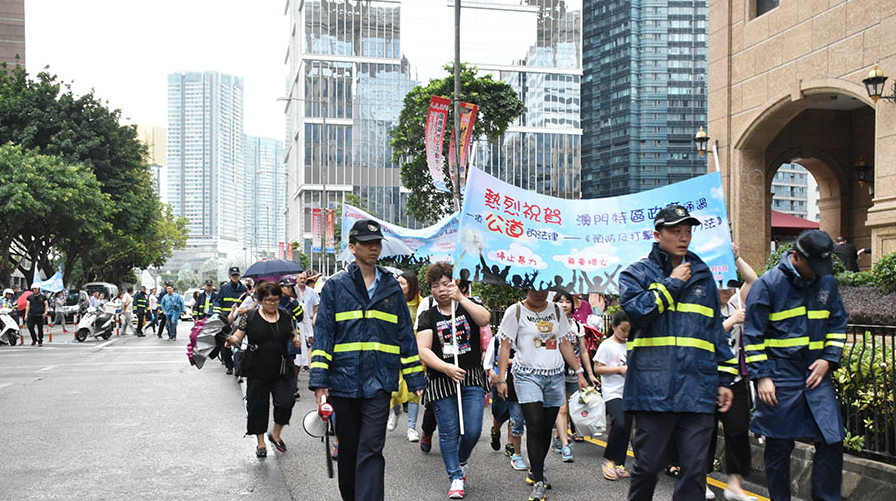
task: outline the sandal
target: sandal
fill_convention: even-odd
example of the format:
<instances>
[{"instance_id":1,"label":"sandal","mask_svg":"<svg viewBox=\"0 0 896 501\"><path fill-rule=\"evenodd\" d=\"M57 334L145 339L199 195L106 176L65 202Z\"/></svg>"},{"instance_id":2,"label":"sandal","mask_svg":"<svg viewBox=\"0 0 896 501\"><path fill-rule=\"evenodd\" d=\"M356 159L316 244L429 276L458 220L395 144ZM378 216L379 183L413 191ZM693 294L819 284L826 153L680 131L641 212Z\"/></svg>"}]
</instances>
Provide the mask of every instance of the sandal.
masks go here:
<instances>
[{"instance_id":1,"label":"sandal","mask_svg":"<svg viewBox=\"0 0 896 501\"><path fill-rule=\"evenodd\" d=\"M267 451L265 447L258 447L256 450L256 457L260 459L268 457L267 456Z\"/></svg>"},{"instance_id":2,"label":"sandal","mask_svg":"<svg viewBox=\"0 0 896 501\"><path fill-rule=\"evenodd\" d=\"M274 440L272 434L268 432L267 436L269 440L276 448L279 452L286 452L287 449L285 443L282 439L278 442Z\"/></svg>"},{"instance_id":3,"label":"sandal","mask_svg":"<svg viewBox=\"0 0 896 501\"><path fill-rule=\"evenodd\" d=\"M668 465L665 469L665 474L674 478L678 478L680 473L680 467L676 465Z\"/></svg>"}]
</instances>

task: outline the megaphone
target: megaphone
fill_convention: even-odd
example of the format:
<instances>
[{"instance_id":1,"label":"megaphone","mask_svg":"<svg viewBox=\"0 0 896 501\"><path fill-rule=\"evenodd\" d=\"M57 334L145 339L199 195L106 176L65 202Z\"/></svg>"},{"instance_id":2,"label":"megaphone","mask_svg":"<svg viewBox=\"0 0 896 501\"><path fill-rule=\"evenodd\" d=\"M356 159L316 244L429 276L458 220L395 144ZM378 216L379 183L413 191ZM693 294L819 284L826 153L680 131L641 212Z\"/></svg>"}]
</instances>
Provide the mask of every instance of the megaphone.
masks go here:
<instances>
[{"instance_id":1,"label":"megaphone","mask_svg":"<svg viewBox=\"0 0 896 501\"><path fill-rule=\"evenodd\" d=\"M315 438L324 438L327 434L329 427L329 420L333 413L333 406L327 402L324 395L322 402L317 411L311 411L306 414L303 419L303 428L309 435Z\"/></svg>"}]
</instances>

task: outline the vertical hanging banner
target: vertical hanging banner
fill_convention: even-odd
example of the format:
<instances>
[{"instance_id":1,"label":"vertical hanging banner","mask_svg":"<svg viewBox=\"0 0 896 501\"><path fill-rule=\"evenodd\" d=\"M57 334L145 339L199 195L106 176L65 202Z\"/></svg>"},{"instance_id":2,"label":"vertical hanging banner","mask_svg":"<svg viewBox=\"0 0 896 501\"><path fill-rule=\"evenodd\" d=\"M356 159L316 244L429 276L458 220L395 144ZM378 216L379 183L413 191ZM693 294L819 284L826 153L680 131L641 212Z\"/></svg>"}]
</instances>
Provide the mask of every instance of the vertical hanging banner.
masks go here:
<instances>
[{"instance_id":1,"label":"vertical hanging banner","mask_svg":"<svg viewBox=\"0 0 896 501\"><path fill-rule=\"evenodd\" d=\"M443 144L444 134L447 122L450 100L439 96L432 96L426 122L425 133L426 157L428 166L434 185L437 190L451 193L450 189L446 186L443 171L444 162L443 157Z\"/></svg>"},{"instance_id":2,"label":"vertical hanging banner","mask_svg":"<svg viewBox=\"0 0 896 501\"><path fill-rule=\"evenodd\" d=\"M287 244L285 255L286 260L291 261L293 260L293 247L291 242Z\"/></svg>"},{"instance_id":3,"label":"vertical hanging banner","mask_svg":"<svg viewBox=\"0 0 896 501\"><path fill-rule=\"evenodd\" d=\"M478 105L463 102L459 103L460 113L459 133L461 146L459 168L460 188L463 189L466 182L466 167L472 135L472 131L474 127L478 110ZM449 149L449 172L452 184L458 175L458 170L454 164L455 158L453 153L455 146L455 139L453 129L452 130Z\"/></svg>"},{"instance_id":4,"label":"vertical hanging banner","mask_svg":"<svg viewBox=\"0 0 896 501\"><path fill-rule=\"evenodd\" d=\"M322 209L312 209L312 253L321 253L322 249Z\"/></svg>"},{"instance_id":5,"label":"vertical hanging banner","mask_svg":"<svg viewBox=\"0 0 896 501\"><path fill-rule=\"evenodd\" d=\"M648 255L654 242L654 217L665 205L680 204L702 223L694 227L689 249L708 265L716 281L726 281L737 277L731 246L730 231L720 173L716 172L640 193L599 199L573 200L555 198L518 188L471 167L460 217L460 224L454 262L454 277L540 290L559 286L576 293L618 293L618 274L630 264Z\"/></svg>"},{"instance_id":6,"label":"vertical hanging banner","mask_svg":"<svg viewBox=\"0 0 896 501\"><path fill-rule=\"evenodd\" d=\"M285 252L284 248L285 244L284 242L278 242L278 259L284 259L285 257Z\"/></svg>"},{"instance_id":7,"label":"vertical hanging banner","mask_svg":"<svg viewBox=\"0 0 896 501\"><path fill-rule=\"evenodd\" d=\"M325 212L325 252L328 254L335 254L335 211L328 208Z\"/></svg>"}]
</instances>

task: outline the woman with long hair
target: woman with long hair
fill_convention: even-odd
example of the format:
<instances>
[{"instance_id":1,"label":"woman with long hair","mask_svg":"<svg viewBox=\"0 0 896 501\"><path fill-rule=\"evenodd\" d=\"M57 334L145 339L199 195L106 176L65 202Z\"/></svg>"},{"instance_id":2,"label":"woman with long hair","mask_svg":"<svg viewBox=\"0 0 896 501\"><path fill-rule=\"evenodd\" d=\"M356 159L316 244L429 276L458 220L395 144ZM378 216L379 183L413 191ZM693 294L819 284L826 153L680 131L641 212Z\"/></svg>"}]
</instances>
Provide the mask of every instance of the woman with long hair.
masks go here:
<instances>
[{"instance_id":1,"label":"woman with long hair","mask_svg":"<svg viewBox=\"0 0 896 501\"><path fill-rule=\"evenodd\" d=\"M397 418L401 411L403 404L407 404L408 421L407 434L408 442L419 442L419 435L416 429L420 397L412 392L408 392L406 383L400 374L399 392L393 392L391 401L392 411L387 422L387 429L392 432L397 426ZM417 310L421 300L419 282L416 273L405 271L397 279L408 305L411 319L417 319Z\"/></svg>"}]
</instances>

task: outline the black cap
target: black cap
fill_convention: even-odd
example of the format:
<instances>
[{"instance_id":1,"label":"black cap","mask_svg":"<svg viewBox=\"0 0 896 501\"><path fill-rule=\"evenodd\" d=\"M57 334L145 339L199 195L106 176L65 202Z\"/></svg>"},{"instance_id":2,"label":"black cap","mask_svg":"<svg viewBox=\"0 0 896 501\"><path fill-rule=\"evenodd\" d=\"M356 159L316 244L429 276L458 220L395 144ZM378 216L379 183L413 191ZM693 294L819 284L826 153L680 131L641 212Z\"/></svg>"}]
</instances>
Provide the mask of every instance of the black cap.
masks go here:
<instances>
[{"instance_id":1,"label":"black cap","mask_svg":"<svg viewBox=\"0 0 896 501\"><path fill-rule=\"evenodd\" d=\"M165 287L172 286L174 285L170 282L165 282L164 285Z\"/></svg>"},{"instance_id":2,"label":"black cap","mask_svg":"<svg viewBox=\"0 0 896 501\"><path fill-rule=\"evenodd\" d=\"M834 244L832 239L826 232L816 229L803 231L798 237L794 246L797 252L802 256L807 259L810 269L817 275L826 275L833 274L832 255Z\"/></svg>"},{"instance_id":3,"label":"black cap","mask_svg":"<svg viewBox=\"0 0 896 501\"><path fill-rule=\"evenodd\" d=\"M375 221L368 219L362 219L355 222L350 231L349 236L350 242L355 241L365 241L380 240L384 239L380 225L380 224Z\"/></svg>"},{"instance_id":4,"label":"black cap","mask_svg":"<svg viewBox=\"0 0 896 501\"><path fill-rule=\"evenodd\" d=\"M657 229L661 226L670 227L683 223L687 223L693 226L700 225L701 223L698 219L690 215L686 208L680 205L669 205L660 211L656 216L654 222L655 229Z\"/></svg>"},{"instance_id":5,"label":"black cap","mask_svg":"<svg viewBox=\"0 0 896 501\"><path fill-rule=\"evenodd\" d=\"M233 275L238 275L240 274L240 270L239 267L235 266L231 267L230 266L229 272L228 274L232 276Z\"/></svg>"},{"instance_id":6,"label":"black cap","mask_svg":"<svg viewBox=\"0 0 896 501\"><path fill-rule=\"evenodd\" d=\"M278 281L278 285L283 286L293 286L294 282L291 280L287 278L283 278Z\"/></svg>"},{"instance_id":7,"label":"black cap","mask_svg":"<svg viewBox=\"0 0 896 501\"><path fill-rule=\"evenodd\" d=\"M206 286L213 286L213 281L211 280L206 280L205 283Z\"/></svg>"}]
</instances>

